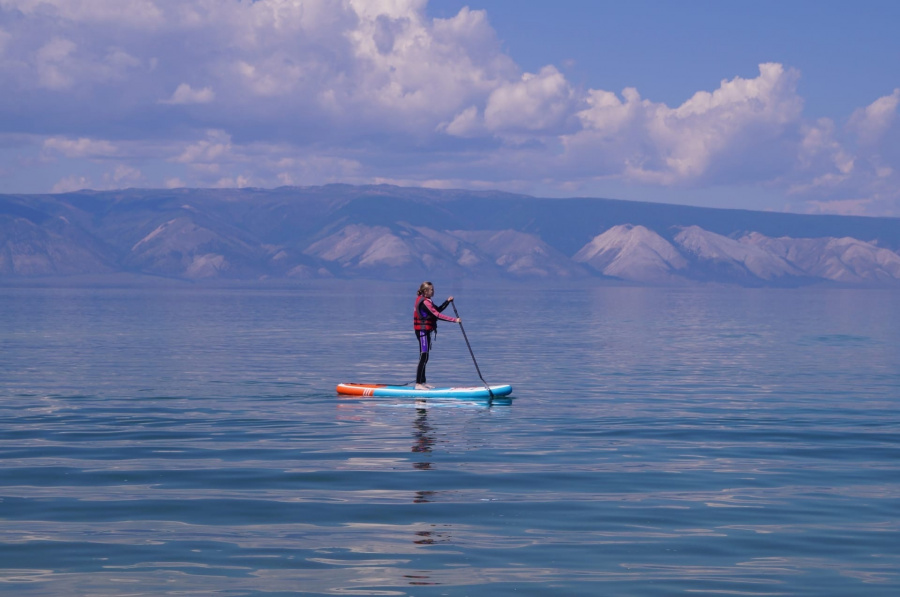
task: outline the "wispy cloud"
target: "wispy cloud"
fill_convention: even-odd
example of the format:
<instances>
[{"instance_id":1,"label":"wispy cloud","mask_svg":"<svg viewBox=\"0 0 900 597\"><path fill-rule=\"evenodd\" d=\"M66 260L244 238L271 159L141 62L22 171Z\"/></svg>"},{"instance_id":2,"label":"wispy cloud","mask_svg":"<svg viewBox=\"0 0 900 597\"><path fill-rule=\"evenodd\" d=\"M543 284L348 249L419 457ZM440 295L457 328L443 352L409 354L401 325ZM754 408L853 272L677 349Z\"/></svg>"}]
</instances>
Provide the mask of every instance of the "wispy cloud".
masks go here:
<instances>
[{"instance_id":1,"label":"wispy cloud","mask_svg":"<svg viewBox=\"0 0 900 597\"><path fill-rule=\"evenodd\" d=\"M104 158L117 155L118 150L112 142L105 140L101 140L82 137L77 139L66 138L62 137L51 137L44 140L43 145L44 152L47 154L58 154L70 158Z\"/></svg>"}]
</instances>

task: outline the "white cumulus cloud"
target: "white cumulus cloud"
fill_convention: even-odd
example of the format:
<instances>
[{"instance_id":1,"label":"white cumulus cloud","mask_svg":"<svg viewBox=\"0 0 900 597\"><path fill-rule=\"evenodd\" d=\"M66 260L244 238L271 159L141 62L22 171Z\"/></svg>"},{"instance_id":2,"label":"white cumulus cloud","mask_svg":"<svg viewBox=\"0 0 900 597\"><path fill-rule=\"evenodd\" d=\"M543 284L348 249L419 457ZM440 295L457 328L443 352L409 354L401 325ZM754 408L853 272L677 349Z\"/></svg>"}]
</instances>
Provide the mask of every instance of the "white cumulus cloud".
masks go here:
<instances>
[{"instance_id":1,"label":"white cumulus cloud","mask_svg":"<svg viewBox=\"0 0 900 597\"><path fill-rule=\"evenodd\" d=\"M756 164L758 169L766 170L770 168L767 162L773 150L782 154L781 142L789 129L799 126L803 100L796 93L797 73L777 64L761 64L759 76L753 79L736 78L722 83L714 92L700 91L676 109L644 99L635 89L625 89L621 100L609 91L590 90L587 99L588 107L577 114L584 126L581 130L565 137L565 145L572 159L589 167L594 163L598 174L620 176L626 179L659 184L693 183L715 176L718 170L733 170L736 162Z\"/></svg>"},{"instance_id":2,"label":"white cumulus cloud","mask_svg":"<svg viewBox=\"0 0 900 597\"><path fill-rule=\"evenodd\" d=\"M231 161L232 155L231 135L221 130L209 130L206 138L189 145L172 161L193 165L215 165L223 161Z\"/></svg>"},{"instance_id":3,"label":"white cumulus cloud","mask_svg":"<svg viewBox=\"0 0 900 597\"><path fill-rule=\"evenodd\" d=\"M176 88L171 97L165 100L161 100L160 103L169 104L203 104L208 103L214 100L215 94L211 87L204 87L200 89L193 89L188 83L182 83Z\"/></svg>"},{"instance_id":4,"label":"white cumulus cloud","mask_svg":"<svg viewBox=\"0 0 900 597\"><path fill-rule=\"evenodd\" d=\"M120 188L126 186L132 186L141 182L143 178L142 172L137 168L124 164L117 164L113 171L104 175L104 179L108 187L113 188Z\"/></svg>"},{"instance_id":5,"label":"white cumulus cloud","mask_svg":"<svg viewBox=\"0 0 900 597\"><path fill-rule=\"evenodd\" d=\"M503 84L490 93L484 113L485 122L488 129L497 132L508 131L557 132L562 123L572 114L572 109L575 105L574 92L562 73L552 66L546 66L538 74L524 73L519 80Z\"/></svg>"},{"instance_id":6,"label":"white cumulus cloud","mask_svg":"<svg viewBox=\"0 0 900 597\"><path fill-rule=\"evenodd\" d=\"M856 110L851 117L848 124L848 128L857 135L860 144L870 146L878 142L891 128L896 120L898 104L900 104L900 89L895 89L892 94L878 99L868 106Z\"/></svg>"}]
</instances>

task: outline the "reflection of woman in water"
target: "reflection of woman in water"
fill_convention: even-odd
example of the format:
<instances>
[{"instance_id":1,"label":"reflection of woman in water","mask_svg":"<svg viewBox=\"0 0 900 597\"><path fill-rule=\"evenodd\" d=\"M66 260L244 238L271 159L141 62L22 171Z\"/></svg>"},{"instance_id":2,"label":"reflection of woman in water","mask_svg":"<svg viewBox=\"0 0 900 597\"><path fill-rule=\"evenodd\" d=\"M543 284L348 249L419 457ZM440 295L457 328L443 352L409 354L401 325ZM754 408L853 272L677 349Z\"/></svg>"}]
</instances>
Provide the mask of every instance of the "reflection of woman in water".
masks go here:
<instances>
[{"instance_id":1,"label":"reflection of woman in water","mask_svg":"<svg viewBox=\"0 0 900 597\"><path fill-rule=\"evenodd\" d=\"M431 433L434 429L428 424L427 415L427 409L423 408L416 408L417 415L414 424L414 442L412 446L411 451L419 454L430 455L435 441ZM421 460L413 463L413 467L420 470L429 470L431 467L431 463L425 456ZM433 492L416 492L429 495ZM423 501L428 501L423 497Z\"/></svg>"},{"instance_id":2,"label":"reflection of woman in water","mask_svg":"<svg viewBox=\"0 0 900 597\"><path fill-rule=\"evenodd\" d=\"M433 387L426 384L426 377L425 373L432 341L432 332L436 332L438 318L439 319L456 323L460 323L461 319L446 316L441 313L450 303L453 299L452 295L438 307L431 301L434 294L434 288L431 282L426 281L422 283L418 291L414 311L414 329L419 343L420 353L415 386L417 390L432 389Z\"/></svg>"}]
</instances>

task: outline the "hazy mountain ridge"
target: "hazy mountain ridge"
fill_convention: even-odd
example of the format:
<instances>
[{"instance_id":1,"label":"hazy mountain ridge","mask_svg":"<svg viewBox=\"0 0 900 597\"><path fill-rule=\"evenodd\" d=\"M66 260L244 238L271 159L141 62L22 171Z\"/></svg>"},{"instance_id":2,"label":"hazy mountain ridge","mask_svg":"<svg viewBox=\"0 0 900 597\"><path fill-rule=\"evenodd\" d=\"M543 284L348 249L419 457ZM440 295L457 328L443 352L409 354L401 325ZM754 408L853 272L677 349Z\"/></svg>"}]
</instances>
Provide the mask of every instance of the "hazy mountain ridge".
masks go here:
<instances>
[{"instance_id":1,"label":"hazy mountain ridge","mask_svg":"<svg viewBox=\"0 0 900 597\"><path fill-rule=\"evenodd\" d=\"M0 274L3 278L97 274L125 272L191 280L342 277L397 278L448 276L526 278L564 281L585 278L614 279L643 284L731 283L745 285L793 285L820 282L877 286L900 286L900 219L819 216L711 209L599 199L545 199L495 192L445 191L384 186L331 185L312 188L135 190L72 193L60 195L0 195Z\"/></svg>"}]
</instances>

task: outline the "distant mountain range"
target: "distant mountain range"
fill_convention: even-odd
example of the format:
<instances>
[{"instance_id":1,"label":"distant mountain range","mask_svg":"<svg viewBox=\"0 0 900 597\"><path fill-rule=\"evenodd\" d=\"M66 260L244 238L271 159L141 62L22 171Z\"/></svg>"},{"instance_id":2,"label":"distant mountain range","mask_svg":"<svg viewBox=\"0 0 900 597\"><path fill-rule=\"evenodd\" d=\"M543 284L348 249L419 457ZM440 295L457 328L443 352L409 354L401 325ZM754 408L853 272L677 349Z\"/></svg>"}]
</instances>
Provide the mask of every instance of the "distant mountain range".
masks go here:
<instances>
[{"instance_id":1,"label":"distant mountain range","mask_svg":"<svg viewBox=\"0 0 900 597\"><path fill-rule=\"evenodd\" d=\"M127 273L193 280L236 279L240 280L338 278L408 279L451 277L616 281L620 283L667 285L722 283L750 286L792 286L815 283L872 286L900 286L900 219L791 214L703 208L601 199L547 199L503 193L374 186L329 185L320 187L264 189L206 189L87 191L56 195L0 195L0 279Z\"/></svg>"}]
</instances>

